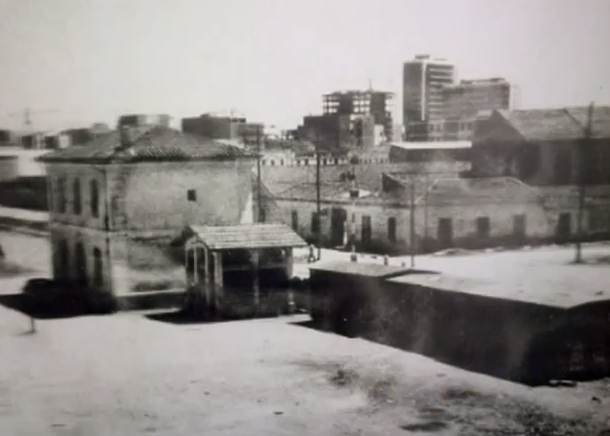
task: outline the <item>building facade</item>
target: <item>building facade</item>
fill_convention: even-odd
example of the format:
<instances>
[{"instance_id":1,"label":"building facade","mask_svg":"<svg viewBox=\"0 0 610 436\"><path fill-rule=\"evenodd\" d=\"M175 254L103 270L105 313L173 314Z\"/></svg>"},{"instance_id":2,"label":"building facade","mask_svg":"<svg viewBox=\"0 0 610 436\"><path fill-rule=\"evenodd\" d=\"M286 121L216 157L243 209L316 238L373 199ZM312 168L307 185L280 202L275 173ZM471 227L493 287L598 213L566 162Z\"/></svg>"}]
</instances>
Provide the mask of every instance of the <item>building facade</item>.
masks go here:
<instances>
[{"instance_id":1,"label":"building facade","mask_svg":"<svg viewBox=\"0 0 610 436\"><path fill-rule=\"evenodd\" d=\"M428 55L418 55L412 60L404 63L403 68L403 124L415 123L443 118L443 98L442 91L444 86L453 84L455 80L455 66L443 59L433 58Z\"/></svg>"},{"instance_id":2,"label":"building facade","mask_svg":"<svg viewBox=\"0 0 610 436\"><path fill-rule=\"evenodd\" d=\"M187 225L193 223L201 225L229 225L253 222L255 208L252 184L253 159L241 149L177 131L161 125L131 124L96 139L85 147L72 147L41 156L46 168L54 277L79 282L84 287L105 296L118 297L142 290L142 286L183 286L182 259L175 261L168 250L169 242Z\"/></svg>"},{"instance_id":3,"label":"building facade","mask_svg":"<svg viewBox=\"0 0 610 436\"><path fill-rule=\"evenodd\" d=\"M260 123L247 122L246 118L223 116L218 116L211 114L202 114L200 117L182 118L181 125L182 131L186 133L193 134L212 139L218 139L235 140L249 147L255 147L264 141L264 126Z\"/></svg>"},{"instance_id":4,"label":"building facade","mask_svg":"<svg viewBox=\"0 0 610 436\"><path fill-rule=\"evenodd\" d=\"M498 109L509 110L518 109L518 88L503 78L490 78L492 79L470 80L463 80L457 84L445 85L441 90L442 95L443 109L442 118L447 119L463 120L472 118L481 111L489 111Z\"/></svg>"},{"instance_id":5,"label":"building facade","mask_svg":"<svg viewBox=\"0 0 610 436\"><path fill-rule=\"evenodd\" d=\"M460 179L448 178L444 175L426 177L403 174L384 174L382 192L356 189L357 196L350 199L350 189L344 184L325 185L322 191L321 216L317 216L317 206L314 185L308 185L286 189L273 196L274 210L272 220L289 225L303 237L314 244L320 240L324 246L346 248L352 237L360 251L392 254L419 253L458 247L463 248L501 247L554 242L569 242L580 236L575 233L578 207L577 195L559 197L552 193L534 189L513 178ZM601 201L588 201L584 214L583 229L589 239L603 239L610 235L610 209ZM414 201L411 201L411 185L414 185Z\"/></svg>"},{"instance_id":6,"label":"building facade","mask_svg":"<svg viewBox=\"0 0 610 436\"><path fill-rule=\"evenodd\" d=\"M610 107L603 107L594 108L591 139L587 144L584 140L588 107L575 107L556 109L542 109L507 111L494 111L489 118L478 123L473 141L473 174L484 177L501 175L515 177L529 184L536 185L570 185L579 184L581 175L587 184L610 184Z\"/></svg>"},{"instance_id":7,"label":"building facade","mask_svg":"<svg viewBox=\"0 0 610 436\"><path fill-rule=\"evenodd\" d=\"M347 91L339 91L323 95L323 114L354 115L358 116L371 115L373 124L382 127L386 140L389 141L393 136L394 121L392 115L394 94L389 92L370 90L351 90Z\"/></svg>"}]
</instances>

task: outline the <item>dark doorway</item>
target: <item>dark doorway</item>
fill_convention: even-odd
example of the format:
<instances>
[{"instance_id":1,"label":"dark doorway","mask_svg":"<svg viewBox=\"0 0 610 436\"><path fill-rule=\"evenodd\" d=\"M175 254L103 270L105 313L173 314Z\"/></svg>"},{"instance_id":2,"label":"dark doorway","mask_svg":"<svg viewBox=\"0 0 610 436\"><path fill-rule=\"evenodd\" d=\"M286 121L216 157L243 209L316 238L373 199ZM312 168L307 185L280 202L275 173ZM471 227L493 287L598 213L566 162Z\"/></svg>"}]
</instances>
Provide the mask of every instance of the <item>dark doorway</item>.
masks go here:
<instances>
[{"instance_id":1,"label":"dark doorway","mask_svg":"<svg viewBox=\"0 0 610 436\"><path fill-rule=\"evenodd\" d=\"M397 241L397 224L396 219L395 217L391 217L389 218L388 219L388 240L392 243L396 243Z\"/></svg>"},{"instance_id":2,"label":"dark doorway","mask_svg":"<svg viewBox=\"0 0 610 436\"><path fill-rule=\"evenodd\" d=\"M365 247L366 246L370 244L372 239L372 228L371 217L369 216L363 216L362 219L362 228L361 233L362 243Z\"/></svg>"},{"instance_id":3,"label":"dark doorway","mask_svg":"<svg viewBox=\"0 0 610 436\"><path fill-rule=\"evenodd\" d=\"M87 278L87 259L85 250L84 246L82 242L78 242L76 246L75 254L76 260L76 274L78 285L85 287L88 281Z\"/></svg>"},{"instance_id":4,"label":"dark doorway","mask_svg":"<svg viewBox=\"0 0 610 436\"><path fill-rule=\"evenodd\" d=\"M292 229L296 232L298 232L298 211L294 210L293 209L291 219L292 217Z\"/></svg>"},{"instance_id":5,"label":"dark doorway","mask_svg":"<svg viewBox=\"0 0 610 436\"><path fill-rule=\"evenodd\" d=\"M344 242L345 226L347 217L347 213L344 209L340 208L332 208L331 211L331 245L334 247L339 246L343 246Z\"/></svg>"},{"instance_id":6,"label":"dark doorway","mask_svg":"<svg viewBox=\"0 0 610 436\"><path fill-rule=\"evenodd\" d=\"M438 224L438 228L437 237L439 245L439 248L449 248L453 247L454 243L453 238L453 233L452 218L440 218Z\"/></svg>"},{"instance_id":7,"label":"dark doorway","mask_svg":"<svg viewBox=\"0 0 610 436\"><path fill-rule=\"evenodd\" d=\"M513 236L516 244L521 244L525 241L526 237L527 228L526 227L526 215L522 214L513 216Z\"/></svg>"},{"instance_id":8,"label":"dark doorway","mask_svg":"<svg viewBox=\"0 0 610 436\"><path fill-rule=\"evenodd\" d=\"M556 235L558 242L567 242L571 235L571 214L567 212L563 213L560 213L557 225Z\"/></svg>"}]
</instances>

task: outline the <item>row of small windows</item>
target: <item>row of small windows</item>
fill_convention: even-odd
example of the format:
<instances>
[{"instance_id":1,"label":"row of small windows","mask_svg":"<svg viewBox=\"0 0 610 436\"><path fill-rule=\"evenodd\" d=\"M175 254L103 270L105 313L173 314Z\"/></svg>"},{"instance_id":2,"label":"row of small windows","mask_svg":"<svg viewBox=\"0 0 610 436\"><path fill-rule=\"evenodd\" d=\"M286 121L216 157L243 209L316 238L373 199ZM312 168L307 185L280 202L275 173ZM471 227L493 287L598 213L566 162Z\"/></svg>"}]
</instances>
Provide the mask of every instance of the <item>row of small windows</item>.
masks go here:
<instances>
[{"instance_id":1,"label":"row of small windows","mask_svg":"<svg viewBox=\"0 0 610 436\"><path fill-rule=\"evenodd\" d=\"M67 197L68 183L65 178L59 178L57 182L57 212L63 214L67 212ZM71 184L72 196L73 200L72 205L72 211L75 215L79 215L83 212L82 203L81 184L80 179L73 179ZM91 180L89 184L90 209L91 215L95 218L99 217L99 188L97 180ZM51 201L53 207L53 198Z\"/></svg>"},{"instance_id":2,"label":"row of small windows","mask_svg":"<svg viewBox=\"0 0 610 436\"><path fill-rule=\"evenodd\" d=\"M477 237L482 238L489 238L491 234L491 222L489 216L483 216L475 218L476 232ZM513 218L513 234L524 237L526 233L526 215L515 215ZM363 242L370 242L372 234L372 221L371 216L363 215L361 227ZM453 227L451 218L440 218L438 225L439 235L443 234L450 238L452 237ZM387 219L387 232L388 240L393 243L397 243L397 220L394 216ZM320 218L316 212L312 212L311 219L311 233L317 234L321 231ZM292 211L292 228L298 232L298 211Z\"/></svg>"},{"instance_id":3,"label":"row of small windows","mask_svg":"<svg viewBox=\"0 0 610 436\"><path fill-rule=\"evenodd\" d=\"M321 165L327 166L328 165L336 165L348 163L344 160L340 160L336 158L328 158L326 159L321 159ZM276 164L280 166L285 166L285 162L282 158L278 161L271 159L269 160L262 160L261 162L262 166L268 165L271 166L276 166ZM361 159L360 163L386 163L390 160L383 158L364 158L366 159ZM303 160L298 160L293 162L300 166L309 166L310 164L315 165L315 159L309 160L308 158Z\"/></svg>"},{"instance_id":4,"label":"row of small windows","mask_svg":"<svg viewBox=\"0 0 610 436\"><path fill-rule=\"evenodd\" d=\"M84 286L88 285L88 278L87 255L83 242L78 242L75 247L74 257L75 259L74 270L76 274L76 281ZM66 240L62 238L58 245L58 266L63 276L70 276L69 271L71 270L69 246ZM97 288L101 288L103 284L102 253L99 248L94 247L92 251L93 261L92 285Z\"/></svg>"}]
</instances>

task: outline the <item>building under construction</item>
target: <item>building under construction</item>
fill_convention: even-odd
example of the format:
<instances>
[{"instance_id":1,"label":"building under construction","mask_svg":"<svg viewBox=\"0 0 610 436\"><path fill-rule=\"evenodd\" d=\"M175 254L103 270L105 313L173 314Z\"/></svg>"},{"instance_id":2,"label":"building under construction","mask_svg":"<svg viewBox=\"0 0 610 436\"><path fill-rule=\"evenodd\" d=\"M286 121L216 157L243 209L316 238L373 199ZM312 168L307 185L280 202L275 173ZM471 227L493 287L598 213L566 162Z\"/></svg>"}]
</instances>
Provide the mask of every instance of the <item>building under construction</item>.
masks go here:
<instances>
[{"instance_id":1,"label":"building under construction","mask_svg":"<svg viewBox=\"0 0 610 436\"><path fill-rule=\"evenodd\" d=\"M351 115L372 115L374 119L374 124L383 126L384 136L390 140L393 136L393 129L394 125L392 117L394 93L372 90L349 90L347 91L338 91L323 95L323 113L328 114Z\"/></svg>"}]
</instances>

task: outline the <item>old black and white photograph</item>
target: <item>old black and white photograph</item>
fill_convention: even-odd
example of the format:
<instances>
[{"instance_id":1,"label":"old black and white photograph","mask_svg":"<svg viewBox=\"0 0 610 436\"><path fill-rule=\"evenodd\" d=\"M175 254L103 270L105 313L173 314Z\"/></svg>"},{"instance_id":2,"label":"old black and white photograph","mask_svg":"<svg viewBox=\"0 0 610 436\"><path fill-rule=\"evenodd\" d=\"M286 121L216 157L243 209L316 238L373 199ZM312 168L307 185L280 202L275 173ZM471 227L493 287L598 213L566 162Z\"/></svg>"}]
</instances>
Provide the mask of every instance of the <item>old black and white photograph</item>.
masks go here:
<instances>
[{"instance_id":1,"label":"old black and white photograph","mask_svg":"<svg viewBox=\"0 0 610 436\"><path fill-rule=\"evenodd\" d=\"M0 435L5 436L376 436L610 436L610 0L0 0Z\"/></svg>"}]
</instances>

